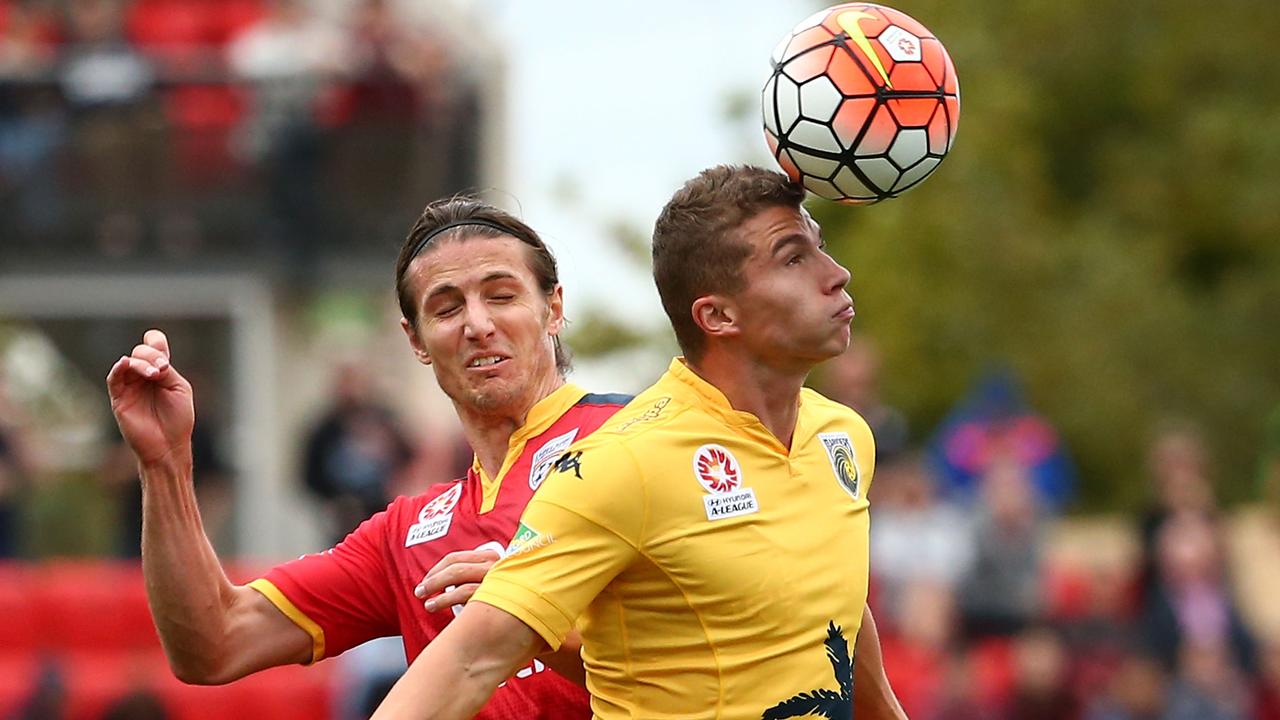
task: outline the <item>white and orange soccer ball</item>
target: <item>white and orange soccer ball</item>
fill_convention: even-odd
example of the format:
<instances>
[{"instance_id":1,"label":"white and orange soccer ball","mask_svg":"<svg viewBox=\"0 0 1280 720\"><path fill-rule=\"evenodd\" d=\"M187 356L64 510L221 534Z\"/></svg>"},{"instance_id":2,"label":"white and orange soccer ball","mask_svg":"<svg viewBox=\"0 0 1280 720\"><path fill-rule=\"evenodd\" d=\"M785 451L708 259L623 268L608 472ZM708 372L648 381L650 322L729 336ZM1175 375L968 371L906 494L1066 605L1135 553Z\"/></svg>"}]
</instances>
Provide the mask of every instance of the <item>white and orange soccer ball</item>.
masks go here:
<instances>
[{"instance_id":1,"label":"white and orange soccer ball","mask_svg":"<svg viewBox=\"0 0 1280 720\"><path fill-rule=\"evenodd\" d=\"M952 146L958 124L959 88L953 63L940 41L923 25L900 11L871 3L846 3L818 12L800 23L779 43L772 56L773 71L763 90L764 125L770 150L784 172L821 197L852 204L867 204L894 197L919 184L937 168Z\"/></svg>"}]
</instances>

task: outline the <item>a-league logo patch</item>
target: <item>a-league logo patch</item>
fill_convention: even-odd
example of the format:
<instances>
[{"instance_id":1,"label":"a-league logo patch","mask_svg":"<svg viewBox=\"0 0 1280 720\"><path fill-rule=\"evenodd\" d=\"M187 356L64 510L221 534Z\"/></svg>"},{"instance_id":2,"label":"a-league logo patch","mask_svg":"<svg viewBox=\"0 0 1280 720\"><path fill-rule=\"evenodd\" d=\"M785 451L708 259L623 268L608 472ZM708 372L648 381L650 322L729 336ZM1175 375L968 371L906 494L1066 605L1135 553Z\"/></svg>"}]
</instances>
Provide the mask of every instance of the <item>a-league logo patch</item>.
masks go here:
<instances>
[{"instance_id":1,"label":"a-league logo patch","mask_svg":"<svg viewBox=\"0 0 1280 720\"><path fill-rule=\"evenodd\" d=\"M574 428L569 432L550 440L537 450L532 457L529 478L529 485L532 490L537 490L549 473L556 461L568 448L575 439L579 428Z\"/></svg>"},{"instance_id":2,"label":"a-league logo patch","mask_svg":"<svg viewBox=\"0 0 1280 720\"><path fill-rule=\"evenodd\" d=\"M744 487L742 471L738 461L729 450L717 444L707 444L698 448L693 457L693 469L695 477L704 490L704 505L708 520L719 520L759 512L759 506L753 489Z\"/></svg>"},{"instance_id":3,"label":"a-league logo patch","mask_svg":"<svg viewBox=\"0 0 1280 720\"><path fill-rule=\"evenodd\" d=\"M820 433L818 436L823 445L837 480L841 487L855 500L860 499L860 474L851 440L848 434L844 432L833 432L829 433Z\"/></svg>"},{"instance_id":4,"label":"a-league logo patch","mask_svg":"<svg viewBox=\"0 0 1280 720\"><path fill-rule=\"evenodd\" d=\"M457 482L452 487L429 502L419 513L418 522L410 527L405 542L405 548L441 537L447 534L450 528L453 516L453 511L459 500L462 490L462 482Z\"/></svg>"}]
</instances>

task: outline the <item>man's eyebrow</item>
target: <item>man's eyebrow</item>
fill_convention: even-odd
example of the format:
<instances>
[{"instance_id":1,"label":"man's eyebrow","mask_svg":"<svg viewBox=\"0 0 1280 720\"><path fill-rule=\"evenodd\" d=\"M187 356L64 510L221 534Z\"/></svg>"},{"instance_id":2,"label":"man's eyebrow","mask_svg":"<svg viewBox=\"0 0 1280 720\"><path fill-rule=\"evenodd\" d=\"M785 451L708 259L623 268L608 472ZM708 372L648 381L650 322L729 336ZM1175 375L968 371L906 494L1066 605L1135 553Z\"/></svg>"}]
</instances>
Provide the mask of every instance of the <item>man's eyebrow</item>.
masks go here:
<instances>
[{"instance_id":1,"label":"man's eyebrow","mask_svg":"<svg viewBox=\"0 0 1280 720\"><path fill-rule=\"evenodd\" d=\"M443 283L430 289L426 295L426 301L439 296L455 292L459 292L460 288L455 284L451 283ZM502 270L489 273L481 279L481 283L487 283L502 280L519 280L516 274L509 271Z\"/></svg>"},{"instance_id":2,"label":"man's eyebrow","mask_svg":"<svg viewBox=\"0 0 1280 720\"><path fill-rule=\"evenodd\" d=\"M807 236L799 232L795 232L782 237L773 242L770 252L775 255L792 245L808 245L810 241Z\"/></svg>"}]
</instances>

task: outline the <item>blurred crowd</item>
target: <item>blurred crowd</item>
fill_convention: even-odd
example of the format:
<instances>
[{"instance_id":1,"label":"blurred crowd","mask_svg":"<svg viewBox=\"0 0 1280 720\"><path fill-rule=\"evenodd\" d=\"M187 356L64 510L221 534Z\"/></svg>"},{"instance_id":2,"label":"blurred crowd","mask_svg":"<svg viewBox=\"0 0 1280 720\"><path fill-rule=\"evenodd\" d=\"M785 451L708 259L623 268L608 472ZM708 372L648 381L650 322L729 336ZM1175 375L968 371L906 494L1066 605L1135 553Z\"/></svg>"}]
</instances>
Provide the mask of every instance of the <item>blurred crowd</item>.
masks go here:
<instances>
[{"instance_id":1,"label":"blurred crowd","mask_svg":"<svg viewBox=\"0 0 1280 720\"><path fill-rule=\"evenodd\" d=\"M1061 537L1062 509L1073 499L1071 465L1052 426L1020 400L1013 379L998 373L985 377L934 434L915 444L901 414L881 401L877 392L878 356L865 338L829 367L822 389L863 413L874 429L878 447L871 543L872 599L881 634L887 671L913 720L1273 720L1280 717L1280 637L1268 636L1245 619L1232 574L1240 569L1227 551L1229 515L1215 499L1212 457L1201 432L1192 421L1172 421L1154 430L1144 459L1150 498L1140 515L1124 522L1120 536L1086 549L1083 560L1065 561L1052 545ZM1275 557L1248 558L1264 574ZM1275 474L1276 458L1264 457L1263 475Z\"/></svg>"},{"instance_id":2,"label":"blurred crowd","mask_svg":"<svg viewBox=\"0 0 1280 720\"><path fill-rule=\"evenodd\" d=\"M1274 555L1243 557L1228 550L1233 514L1217 503L1210 448L1195 423L1175 420L1154 429L1144 457L1135 457L1135 467L1144 466L1149 499L1140 514L1110 518L1120 532L1087 537L1083 553L1063 554L1064 530L1090 518L1062 514L1074 499L1073 465L1053 425L1021 398L1014 377L998 371L981 378L937 429L919 434L904 415L879 397L880 356L871 341L859 338L815 380L822 392L857 409L872 426L878 441L871 548L871 599L880 628L886 669L913 720L1280 720L1280 638L1244 611L1235 574L1247 568L1273 576ZM338 364L325 407L318 407L296 448L299 483L322 510L327 541L336 541L397 494L417 492L425 482L462 474L471 457L460 437L425 440L407 429L359 366ZM14 553L19 503L32 474L17 408L0 394L0 555ZM345 657L346 688L333 705L335 717L359 717L404 666L399 644L390 643ZM120 445L105 454L96 482L119 496L118 555L137 557L137 482L125 449ZM198 491L212 535L229 510L228 470L212 432L196 441ZM1263 454L1263 485L1280 479L1280 454ZM1280 541L1280 515L1268 514L1269 532Z\"/></svg>"},{"instance_id":3,"label":"blurred crowd","mask_svg":"<svg viewBox=\"0 0 1280 720\"><path fill-rule=\"evenodd\" d=\"M304 260L317 243L340 244L384 230L389 216L398 220L425 198L474 184L475 93L467 86L469 74L439 28L407 17L387 0L360 0L325 4L294 0L0 0L0 232L15 257L65 257L70 248L106 259L265 256L290 263Z\"/></svg>"}]
</instances>

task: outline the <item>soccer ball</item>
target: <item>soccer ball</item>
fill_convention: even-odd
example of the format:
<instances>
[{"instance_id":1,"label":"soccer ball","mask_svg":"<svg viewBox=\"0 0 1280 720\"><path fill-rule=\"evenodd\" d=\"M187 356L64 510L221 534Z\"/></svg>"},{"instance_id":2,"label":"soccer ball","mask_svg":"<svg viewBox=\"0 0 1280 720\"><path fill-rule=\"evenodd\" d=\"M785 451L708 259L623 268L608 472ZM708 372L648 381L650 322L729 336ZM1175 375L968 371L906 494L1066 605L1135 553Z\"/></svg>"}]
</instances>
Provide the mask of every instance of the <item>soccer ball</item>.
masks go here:
<instances>
[{"instance_id":1,"label":"soccer ball","mask_svg":"<svg viewBox=\"0 0 1280 720\"><path fill-rule=\"evenodd\" d=\"M772 55L773 72L763 89L763 116L767 142L775 159L791 178L802 183L809 191L825 198L851 204L868 204L896 196L922 182L939 165L951 147L958 125L959 87L952 61L939 40L920 23L898 10L869 3L846 3L818 12L796 26L779 44Z\"/></svg>"}]
</instances>

